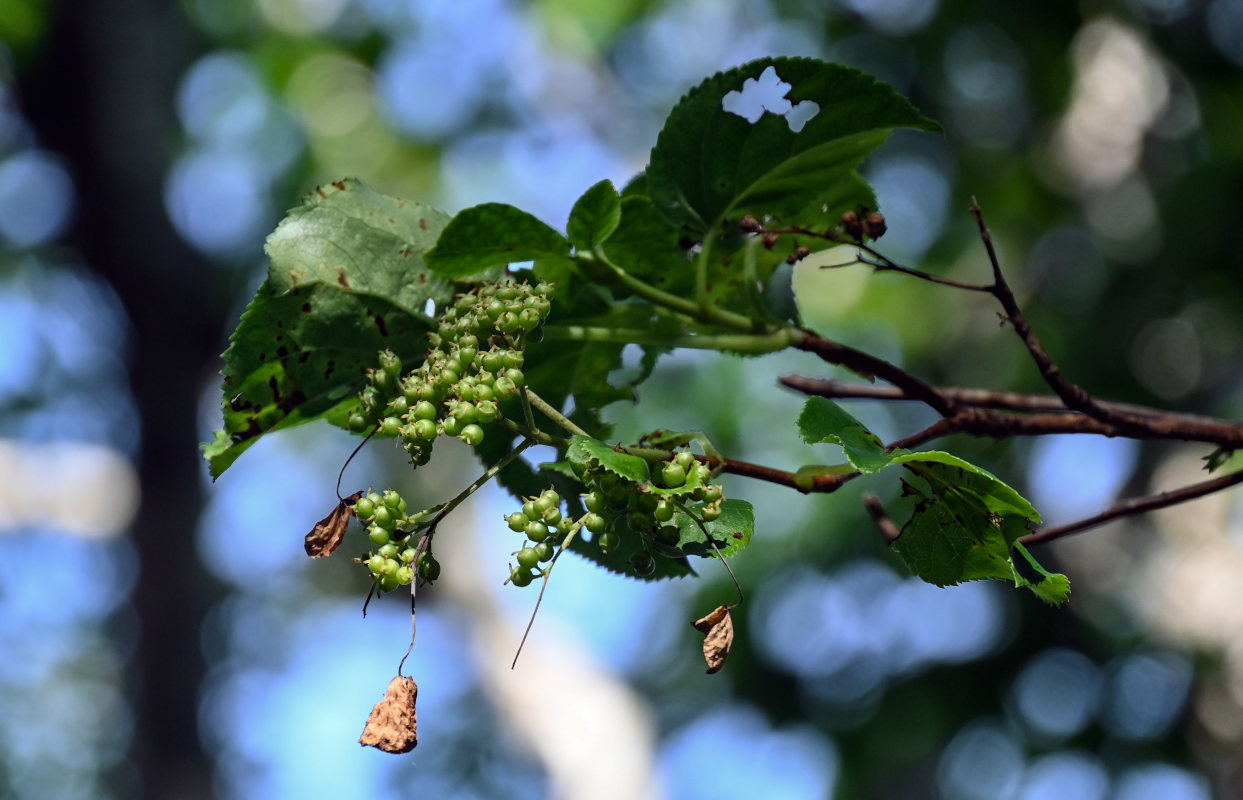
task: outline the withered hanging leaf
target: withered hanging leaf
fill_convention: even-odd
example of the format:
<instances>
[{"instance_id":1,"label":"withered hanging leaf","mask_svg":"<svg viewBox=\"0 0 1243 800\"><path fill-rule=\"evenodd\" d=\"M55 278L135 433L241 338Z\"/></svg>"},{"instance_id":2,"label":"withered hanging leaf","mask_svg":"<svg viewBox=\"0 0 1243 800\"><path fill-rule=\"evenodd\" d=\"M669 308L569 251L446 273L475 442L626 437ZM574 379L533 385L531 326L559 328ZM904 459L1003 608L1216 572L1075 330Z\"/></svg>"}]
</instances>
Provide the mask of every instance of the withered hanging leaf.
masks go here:
<instances>
[{"instance_id":1,"label":"withered hanging leaf","mask_svg":"<svg viewBox=\"0 0 1243 800\"><path fill-rule=\"evenodd\" d=\"M332 554L340 544L348 527L349 518L353 513L353 503L364 494L361 490L340 501L331 513L319 521L305 537L304 548L310 558L326 557Z\"/></svg>"},{"instance_id":2,"label":"withered hanging leaf","mask_svg":"<svg viewBox=\"0 0 1243 800\"><path fill-rule=\"evenodd\" d=\"M723 668L733 643L734 631L730 610L722 604L704 617L692 623L695 628L706 635L703 647L703 652L708 666L707 673L714 674Z\"/></svg>"},{"instance_id":3,"label":"withered hanging leaf","mask_svg":"<svg viewBox=\"0 0 1243 800\"><path fill-rule=\"evenodd\" d=\"M373 707L359 742L362 746L371 746L389 753L408 753L417 746L417 718L416 711L417 685L412 678L399 675L390 681L383 699Z\"/></svg>"}]
</instances>

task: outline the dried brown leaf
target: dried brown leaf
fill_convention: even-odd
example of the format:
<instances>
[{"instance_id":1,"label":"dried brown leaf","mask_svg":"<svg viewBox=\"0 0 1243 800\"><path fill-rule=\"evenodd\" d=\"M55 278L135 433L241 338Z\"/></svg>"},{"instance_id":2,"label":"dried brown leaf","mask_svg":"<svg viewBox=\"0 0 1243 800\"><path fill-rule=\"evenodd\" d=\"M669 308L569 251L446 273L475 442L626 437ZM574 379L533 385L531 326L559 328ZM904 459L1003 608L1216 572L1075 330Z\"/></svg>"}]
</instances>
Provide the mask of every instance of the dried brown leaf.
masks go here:
<instances>
[{"instance_id":1,"label":"dried brown leaf","mask_svg":"<svg viewBox=\"0 0 1243 800\"><path fill-rule=\"evenodd\" d=\"M390 681L383 699L373 707L359 741L360 745L371 746L389 753L408 753L417 746L417 717L416 713L417 685L412 678L399 675Z\"/></svg>"},{"instance_id":2,"label":"dried brown leaf","mask_svg":"<svg viewBox=\"0 0 1243 800\"><path fill-rule=\"evenodd\" d=\"M339 502L331 513L319 521L305 537L304 548L310 558L317 558L329 556L338 548L348 527L349 518L353 513L353 504L364 493L360 490Z\"/></svg>"},{"instance_id":3,"label":"dried brown leaf","mask_svg":"<svg viewBox=\"0 0 1243 800\"><path fill-rule=\"evenodd\" d=\"M722 604L706 616L692 623L695 628L705 635L703 651L708 666L707 673L714 674L723 668L733 643L734 631L731 614L728 608Z\"/></svg>"}]
</instances>

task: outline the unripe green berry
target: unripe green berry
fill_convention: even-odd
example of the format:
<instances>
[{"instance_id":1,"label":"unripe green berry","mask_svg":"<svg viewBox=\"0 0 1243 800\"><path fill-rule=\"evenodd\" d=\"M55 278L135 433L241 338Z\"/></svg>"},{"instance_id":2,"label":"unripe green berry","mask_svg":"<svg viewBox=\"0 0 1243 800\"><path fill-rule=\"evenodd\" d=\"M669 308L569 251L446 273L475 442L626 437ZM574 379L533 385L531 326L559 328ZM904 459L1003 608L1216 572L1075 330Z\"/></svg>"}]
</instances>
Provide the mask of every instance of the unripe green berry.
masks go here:
<instances>
[{"instance_id":1,"label":"unripe green berry","mask_svg":"<svg viewBox=\"0 0 1243 800\"><path fill-rule=\"evenodd\" d=\"M408 547L401 552L399 557L402 562L406 564L412 563L416 559L417 547Z\"/></svg>"},{"instance_id":2,"label":"unripe green berry","mask_svg":"<svg viewBox=\"0 0 1243 800\"><path fill-rule=\"evenodd\" d=\"M362 413L355 413L350 415L348 422L349 428L352 432L360 433L368 429L371 426L368 420Z\"/></svg>"},{"instance_id":3,"label":"unripe green berry","mask_svg":"<svg viewBox=\"0 0 1243 800\"><path fill-rule=\"evenodd\" d=\"M660 500L651 515L659 522L667 522L671 520L675 511L674 505L665 500Z\"/></svg>"},{"instance_id":4,"label":"unripe green berry","mask_svg":"<svg viewBox=\"0 0 1243 800\"><path fill-rule=\"evenodd\" d=\"M539 556L536 550L531 547L525 547L516 553L516 559L519 565L528 569L536 566L539 561Z\"/></svg>"},{"instance_id":5,"label":"unripe green berry","mask_svg":"<svg viewBox=\"0 0 1243 800\"><path fill-rule=\"evenodd\" d=\"M365 497L361 497L354 503L354 514L361 520L368 520L373 514L375 506L369 498Z\"/></svg>"},{"instance_id":6,"label":"unripe green berry","mask_svg":"<svg viewBox=\"0 0 1243 800\"><path fill-rule=\"evenodd\" d=\"M519 566L512 570L510 579L513 584L518 587L524 587L530 584L534 577L530 569Z\"/></svg>"},{"instance_id":7,"label":"unripe green berry","mask_svg":"<svg viewBox=\"0 0 1243 800\"><path fill-rule=\"evenodd\" d=\"M530 519L521 512L514 512L507 516L506 520L509 528L516 532L525 532Z\"/></svg>"},{"instance_id":8,"label":"unripe green berry","mask_svg":"<svg viewBox=\"0 0 1243 800\"><path fill-rule=\"evenodd\" d=\"M612 531L606 531L598 535L597 540L600 548L603 552L607 553L616 548L620 543L620 536L616 533Z\"/></svg>"},{"instance_id":9,"label":"unripe green berry","mask_svg":"<svg viewBox=\"0 0 1243 800\"><path fill-rule=\"evenodd\" d=\"M710 504L715 503L721 500L723 496L721 486L719 485L712 485L707 487L702 498L704 502Z\"/></svg>"},{"instance_id":10,"label":"unripe green berry","mask_svg":"<svg viewBox=\"0 0 1243 800\"><path fill-rule=\"evenodd\" d=\"M539 311L532 307L526 307L518 314L519 326L526 331L530 331L538 327L541 321L542 317Z\"/></svg>"},{"instance_id":11,"label":"unripe green berry","mask_svg":"<svg viewBox=\"0 0 1243 800\"><path fill-rule=\"evenodd\" d=\"M583 496L584 505L588 511L598 514L602 512L606 509L606 505L603 496L600 492L593 491Z\"/></svg>"},{"instance_id":12,"label":"unripe green berry","mask_svg":"<svg viewBox=\"0 0 1243 800\"><path fill-rule=\"evenodd\" d=\"M390 532L384 528L373 523L368 529L368 534L371 541L377 545L385 545L389 543L391 538Z\"/></svg>"},{"instance_id":13,"label":"unripe green berry","mask_svg":"<svg viewBox=\"0 0 1243 800\"><path fill-rule=\"evenodd\" d=\"M524 529L526 535L530 540L538 542L547 538L549 534L548 528L543 522L536 520L531 520Z\"/></svg>"},{"instance_id":14,"label":"unripe green berry","mask_svg":"<svg viewBox=\"0 0 1243 800\"><path fill-rule=\"evenodd\" d=\"M463 423L451 415L442 420L442 429L445 434L449 436L457 436L461 431L463 427Z\"/></svg>"},{"instance_id":15,"label":"unripe green berry","mask_svg":"<svg viewBox=\"0 0 1243 800\"><path fill-rule=\"evenodd\" d=\"M395 528L396 518L393 512L388 506L382 505L376 507L372 520L376 525L391 532Z\"/></svg>"},{"instance_id":16,"label":"unripe green berry","mask_svg":"<svg viewBox=\"0 0 1243 800\"><path fill-rule=\"evenodd\" d=\"M437 415L436 407L430 402L426 400L420 400L414 405L410 411L410 415L416 420L434 420Z\"/></svg>"},{"instance_id":17,"label":"unripe green berry","mask_svg":"<svg viewBox=\"0 0 1243 800\"><path fill-rule=\"evenodd\" d=\"M701 515L705 521L713 521L720 517L722 512L719 504L705 505L701 510Z\"/></svg>"},{"instance_id":18,"label":"unripe green berry","mask_svg":"<svg viewBox=\"0 0 1243 800\"><path fill-rule=\"evenodd\" d=\"M469 446L473 447L479 445L483 440L485 435L483 429L477 424L472 423L464 426L459 434L459 438Z\"/></svg>"},{"instance_id":19,"label":"unripe green berry","mask_svg":"<svg viewBox=\"0 0 1243 800\"><path fill-rule=\"evenodd\" d=\"M601 514L595 513L588 513L584 519L584 525L591 533L602 533L607 527L607 520Z\"/></svg>"},{"instance_id":20,"label":"unripe green berry","mask_svg":"<svg viewBox=\"0 0 1243 800\"><path fill-rule=\"evenodd\" d=\"M516 386L522 386L525 379L524 373L519 368L510 368L505 371L505 377Z\"/></svg>"},{"instance_id":21,"label":"unripe green berry","mask_svg":"<svg viewBox=\"0 0 1243 800\"><path fill-rule=\"evenodd\" d=\"M555 554L555 548L546 540L536 544L533 549L535 550L539 562L548 562Z\"/></svg>"},{"instance_id":22,"label":"unripe green berry","mask_svg":"<svg viewBox=\"0 0 1243 800\"><path fill-rule=\"evenodd\" d=\"M569 517L563 517L557 524L557 533L560 535L566 535L574 528L574 520Z\"/></svg>"},{"instance_id":23,"label":"unripe green berry","mask_svg":"<svg viewBox=\"0 0 1243 800\"><path fill-rule=\"evenodd\" d=\"M387 415L400 417L408 412L408 401L404 395L400 394L390 401L387 407L386 411Z\"/></svg>"},{"instance_id":24,"label":"unripe green berry","mask_svg":"<svg viewBox=\"0 0 1243 800\"><path fill-rule=\"evenodd\" d=\"M436 437L437 431L435 422L430 419L419 419L414 424L410 430L415 439L424 441L428 441L432 440Z\"/></svg>"},{"instance_id":25,"label":"unripe green berry","mask_svg":"<svg viewBox=\"0 0 1243 800\"><path fill-rule=\"evenodd\" d=\"M675 462L667 464L661 469L661 480L666 487L673 488L680 488L686 483L687 473L683 467Z\"/></svg>"},{"instance_id":26,"label":"unripe green berry","mask_svg":"<svg viewBox=\"0 0 1243 800\"><path fill-rule=\"evenodd\" d=\"M644 577L651 575L655 570L655 560L651 555L645 551L641 551L631 556L629 560L630 565L635 574Z\"/></svg>"},{"instance_id":27,"label":"unripe green berry","mask_svg":"<svg viewBox=\"0 0 1243 800\"><path fill-rule=\"evenodd\" d=\"M377 554L370 557L367 562L368 569L374 574L378 575L383 572L386 559L382 556Z\"/></svg>"},{"instance_id":28,"label":"unripe green berry","mask_svg":"<svg viewBox=\"0 0 1243 800\"><path fill-rule=\"evenodd\" d=\"M540 509L538 509L534 500L527 500L523 503L522 512L528 519L538 519L541 515Z\"/></svg>"},{"instance_id":29,"label":"unripe green berry","mask_svg":"<svg viewBox=\"0 0 1243 800\"><path fill-rule=\"evenodd\" d=\"M518 390L517 385L508 377L503 376L497 378L494 385L494 389L498 398L504 400L516 395Z\"/></svg>"},{"instance_id":30,"label":"unripe green berry","mask_svg":"<svg viewBox=\"0 0 1243 800\"><path fill-rule=\"evenodd\" d=\"M475 405L476 417L479 422L487 423L495 421L499 415L499 408L494 400L489 399L481 400ZM490 387L481 386L480 389L486 389ZM488 393L491 394L490 388Z\"/></svg>"},{"instance_id":31,"label":"unripe green berry","mask_svg":"<svg viewBox=\"0 0 1243 800\"><path fill-rule=\"evenodd\" d=\"M396 490L390 489L383 492L383 503L391 509L397 509L401 503L402 497Z\"/></svg>"},{"instance_id":32,"label":"unripe green berry","mask_svg":"<svg viewBox=\"0 0 1243 800\"><path fill-rule=\"evenodd\" d=\"M563 517L560 508L556 506L552 506L542 513L542 518L543 522L549 525L558 525Z\"/></svg>"},{"instance_id":33,"label":"unripe green berry","mask_svg":"<svg viewBox=\"0 0 1243 800\"><path fill-rule=\"evenodd\" d=\"M694 455L688 451L679 451L674 457L673 462L687 470L696 462Z\"/></svg>"},{"instance_id":34,"label":"unripe green berry","mask_svg":"<svg viewBox=\"0 0 1243 800\"><path fill-rule=\"evenodd\" d=\"M394 576L399 585L408 586L414 581L414 571L409 565L402 565L397 570Z\"/></svg>"},{"instance_id":35,"label":"unripe green berry","mask_svg":"<svg viewBox=\"0 0 1243 800\"><path fill-rule=\"evenodd\" d=\"M440 564L429 551L424 551L419 557L417 565L418 574L421 579L428 582L434 581L440 576L441 570Z\"/></svg>"},{"instance_id":36,"label":"unripe green berry","mask_svg":"<svg viewBox=\"0 0 1243 800\"><path fill-rule=\"evenodd\" d=\"M397 558L400 552L399 548L394 542L388 542L378 549L377 553L387 559L393 559Z\"/></svg>"}]
</instances>

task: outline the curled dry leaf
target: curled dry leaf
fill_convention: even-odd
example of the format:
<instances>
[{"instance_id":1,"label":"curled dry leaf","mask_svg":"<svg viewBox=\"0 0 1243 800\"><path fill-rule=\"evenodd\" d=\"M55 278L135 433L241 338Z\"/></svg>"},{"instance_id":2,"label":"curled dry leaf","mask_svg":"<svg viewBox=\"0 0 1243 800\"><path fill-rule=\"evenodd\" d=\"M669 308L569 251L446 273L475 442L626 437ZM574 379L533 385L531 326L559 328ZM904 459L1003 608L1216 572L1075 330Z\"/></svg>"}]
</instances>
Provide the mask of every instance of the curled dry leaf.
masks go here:
<instances>
[{"instance_id":1,"label":"curled dry leaf","mask_svg":"<svg viewBox=\"0 0 1243 800\"><path fill-rule=\"evenodd\" d=\"M382 700L373 707L359 741L362 746L371 746L389 753L408 753L417 746L417 717L416 713L417 685L412 678L399 675L391 680Z\"/></svg>"},{"instance_id":2,"label":"curled dry leaf","mask_svg":"<svg viewBox=\"0 0 1243 800\"><path fill-rule=\"evenodd\" d=\"M714 674L722 669L732 647L734 632L730 610L722 604L704 617L691 624L705 636L703 651L708 666L707 673Z\"/></svg>"},{"instance_id":3,"label":"curled dry leaf","mask_svg":"<svg viewBox=\"0 0 1243 800\"><path fill-rule=\"evenodd\" d=\"M326 557L332 554L340 544L348 527L349 518L353 513L353 503L364 494L361 490L340 501L331 513L319 521L305 537L304 548L310 558Z\"/></svg>"}]
</instances>

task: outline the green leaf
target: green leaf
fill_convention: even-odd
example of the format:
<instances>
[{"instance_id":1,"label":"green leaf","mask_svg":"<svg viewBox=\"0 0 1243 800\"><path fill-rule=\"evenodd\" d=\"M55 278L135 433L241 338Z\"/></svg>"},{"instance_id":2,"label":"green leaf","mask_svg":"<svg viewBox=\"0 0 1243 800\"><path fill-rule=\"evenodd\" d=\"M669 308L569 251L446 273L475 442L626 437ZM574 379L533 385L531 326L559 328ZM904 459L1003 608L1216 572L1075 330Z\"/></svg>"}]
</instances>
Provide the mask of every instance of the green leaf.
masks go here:
<instances>
[{"instance_id":1,"label":"green leaf","mask_svg":"<svg viewBox=\"0 0 1243 800\"><path fill-rule=\"evenodd\" d=\"M271 287L281 292L320 281L348 292L373 295L402 308L411 315L431 321L423 312L427 299L433 299L439 305L453 298L454 286L434 274L425 264L424 255L436 242L449 219L446 213L427 205L380 194L353 178L323 185L307 195L302 205L291 210L267 239L264 250L270 258L269 279Z\"/></svg>"},{"instance_id":2,"label":"green leaf","mask_svg":"<svg viewBox=\"0 0 1243 800\"><path fill-rule=\"evenodd\" d=\"M330 420L343 425L345 410L357 404L356 394L365 383L365 370L376 365L378 351L390 346L407 364L418 364L426 350L427 322L390 302L318 282L285 292L275 289L266 281L243 315L224 355L224 429L203 449L213 478L219 477L260 435L328 416L335 411Z\"/></svg>"},{"instance_id":3,"label":"green leaf","mask_svg":"<svg viewBox=\"0 0 1243 800\"><path fill-rule=\"evenodd\" d=\"M750 503L736 499L727 499L721 502L721 515L716 519L705 523L707 537L697 521L683 513L678 513L674 518L680 533L678 548L686 554L707 557L716 557L716 552L708 543L709 536L720 551L722 557L731 557L749 544L755 528L754 509Z\"/></svg>"},{"instance_id":4,"label":"green leaf","mask_svg":"<svg viewBox=\"0 0 1243 800\"><path fill-rule=\"evenodd\" d=\"M837 404L823 397L813 396L807 400L797 422L801 436L808 444L829 443L841 445L851 465L860 472L867 474L875 473L892 463L896 454L886 451L882 441Z\"/></svg>"},{"instance_id":5,"label":"green leaf","mask_svg":"<svg viewBox=\"0 0 1243 800\"><path fill-rule=\"evenodd\" d=\"M450 278L465 278L505 264L542 259L564 259L570 256L570 243L561 234L529 213L507 204L488 203L463 210L450 220L434 247L426 256L428 266L438 275Z\"/></svg>"},{"instance_id":6,"label":"green leaf","mask_svg":"<svg viewBox=\"0 0 1243 800\"><path fill-rule=\"evenodd\" d=\"M570 214L567 226L567 232L570 240L577 249L589 251L604 242L617 228L621 219L621 200L616 189L609 180L603 180L588 189L576 202Z\"/></svg>"},{"instance_id":7,"label":"green leaf","mask_svg":"<svg viewBox=\"0 0 1243 800\"><path fill-rule=\"evenodd\" d=\"M654 553L655 569L650 575L637 575L629 563L631 557L641 552L645 552L644 540L641 534L626 527L624 521L619 523L623 529L619 531L620 544L606 553L602 551L595 540L587 541L578 536L571 542L569 550L591 561L613 573L648 582L697 574L685 556L676 556L670 557Z\"/></svg>"},{"instance_id":8,"label":"green leaf","mask_svg":"<svg viewBox=\"0 0 1243 800\"><path fill-rule=\"evenodd\" d=\"M597 468L602 468L634 483L646 483L649 477L647 462L641 458L619 451L599 440L588 436L576 435L571 438L565 458L579 470L584 471Z\"/></svg>"},{"instance_id":9,"label":"green leaf","mask_svg":"<svg viewBox=\"0 0 1243 800\"><path fill-rule=\"evenodd\" d=\"M1016 586L1024 586L1030 589L1040 598L1051 605L1061 605L1069 599L1070 587L1068 578L1063 574L1049 572L1039 564L1022 543L1015 541L1012 546L1012 559L1014 566L1014 575Z\"/></svg>"},{"instance_id":10,"label":"green leaf","mask_svg":"<svg viewBox=\"0 0 1243 800\"><path fill-rule=\"evenodd\" d=\"M689 92L671 112L653 150L647 172L649 192L657 208L673 222L703 233L748 212L762 220L769 215L783 225L836 221L837 215L860 201L852 195L861 185L853 171L866 155L882 143L895 128L906 127L934 131L940 126L924 117L896 90L857 70L808 58L765 58L713 76ZM785 109L774 103L754 123L725 107L759 89L759 83L773 84L776 77L787 85ZM818 108L799 130L792 130L792 114L805 116L812 107Z\"/></svg>"},{"instance_id":11,"label":"green leaf","mask_svg":"<svg viewBox=\"0 0 1243 800\"><path fill-rule=\"evenodd\" d=\"M436 209L376 193L357 181L345 180L319 187L285 218L268 239L269 275L243 315L225 353L223 396L224 427L202 449L215 479L262 434L322 418L343 426L365 380L365 369L375 366L379 349L392 348L409 367L421 361L431 320L422 311L428 300L439 306L452 301L453 285L429 272L422 257L438 236L448 217Z\"/></svg>"},{"instance_id":12,"label":"green leaf","mask_svg":"<svg viewBox=\"0 0 1243 800\"><path fill-rule=\"evenodd\" d=\"M892 546L915 575L940 587L978 579L1003 579L1031 589L1048 602L1061 602L1069 592L1069 581L1063 576L1044 571L1016 540L1042 522L1039 513L1021 494L986 470L949 453L938 451L887 451L879 439L837 404L821 396L808 399L798 421L799 431L806 442L840 444L854 470L870 475L892 465L903 465L920 480L915 483L904 482L904 495L915 499L915 509ZM814 475L842 473L841 467L806 466L797 473L798 485L810 487Z\"/></svg>"},{"instance_id":13,"label":"green leaf","mask_svg":"<svg viewBox=\"0 0 1243 800\"><path fill-rule=\"evenodd\" d=\"M621 199L619 225L602 247L608 259L636 277L642 278L667 291L684 290L694 285L694 270L687 249L680 243L684 234L657 211L651 200L644 196L628 196Z\"/></svg>"}]
</instances>

